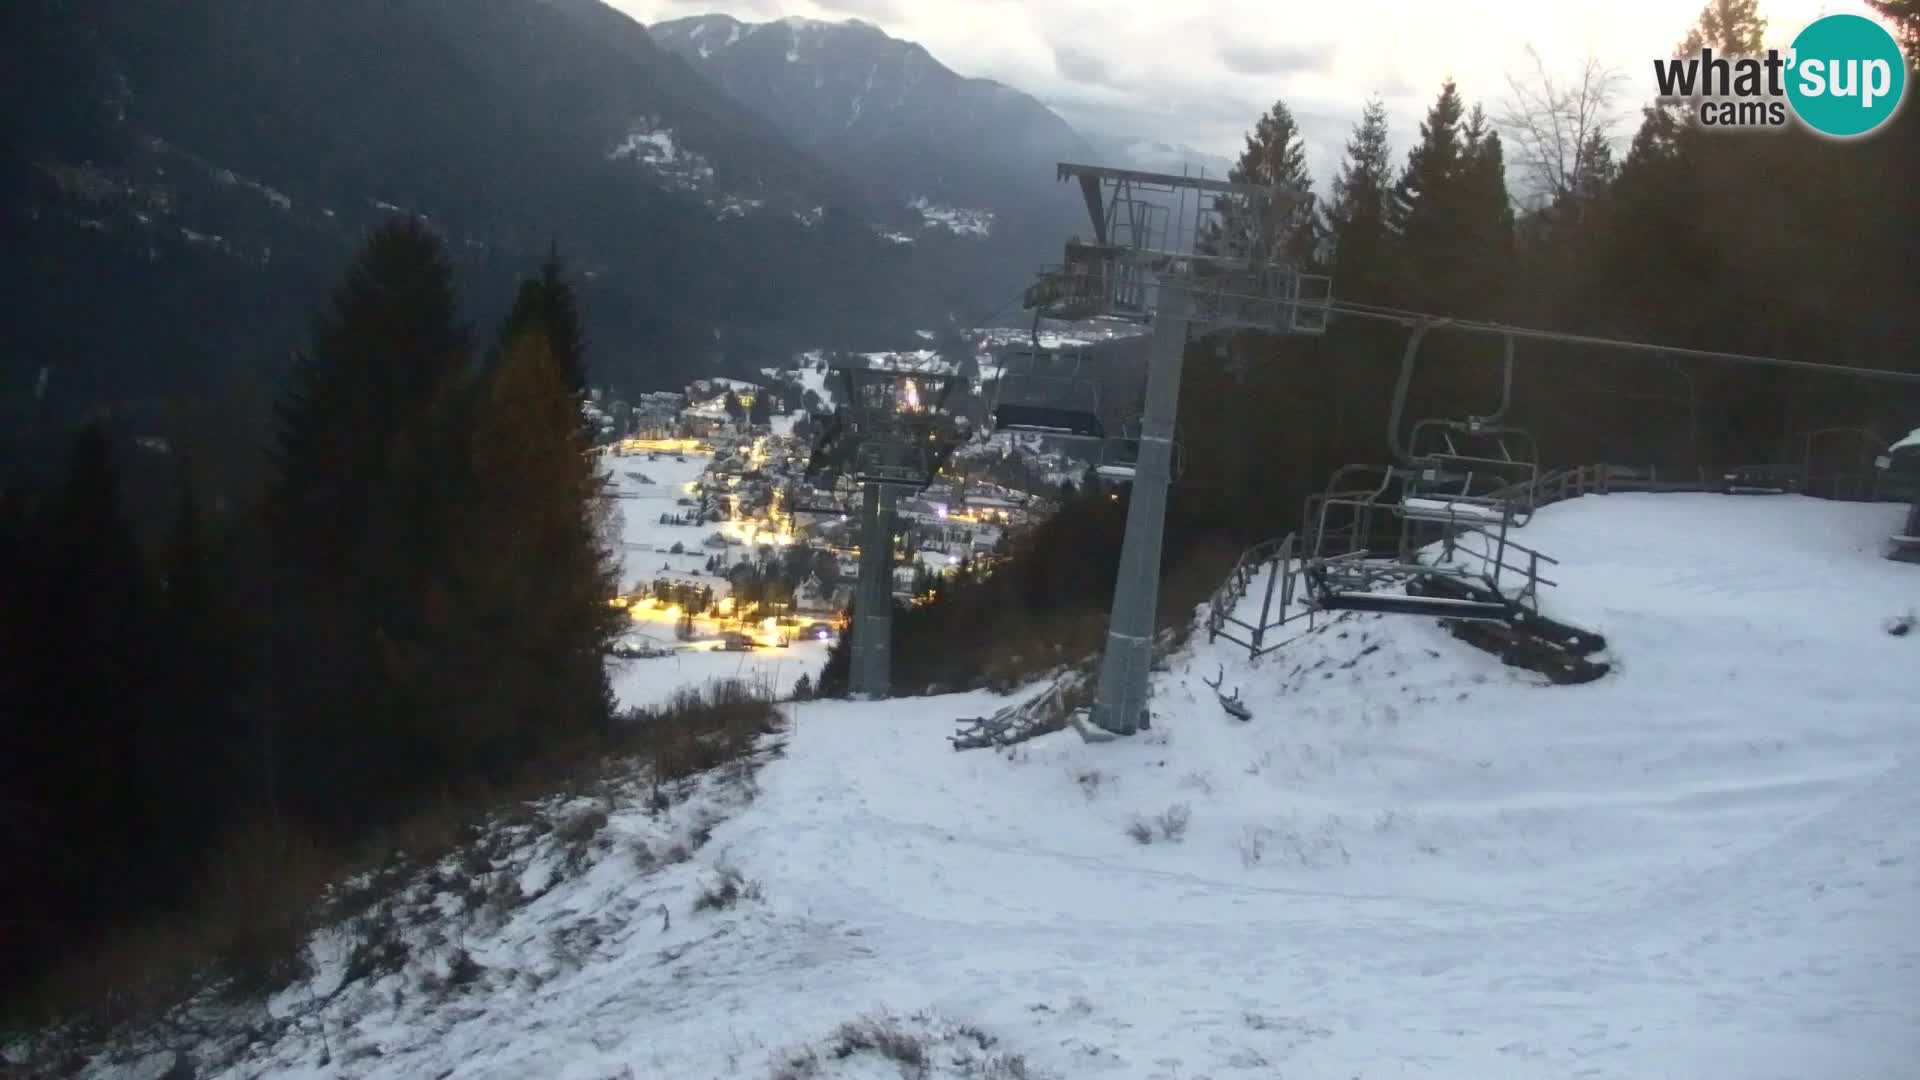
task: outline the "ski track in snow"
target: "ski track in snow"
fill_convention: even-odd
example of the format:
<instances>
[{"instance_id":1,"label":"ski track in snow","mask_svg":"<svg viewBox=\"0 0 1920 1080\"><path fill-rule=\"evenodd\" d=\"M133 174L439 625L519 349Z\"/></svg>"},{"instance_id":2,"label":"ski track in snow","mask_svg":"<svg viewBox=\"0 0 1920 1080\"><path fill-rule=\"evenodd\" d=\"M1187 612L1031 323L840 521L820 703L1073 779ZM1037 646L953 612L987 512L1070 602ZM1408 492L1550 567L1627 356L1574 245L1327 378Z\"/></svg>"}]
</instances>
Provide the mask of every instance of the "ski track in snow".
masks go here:
<instances>
[{"instance_id":1,"label":"ski track in snow","mask_svg":"<svg viewBox=\"0 0 1920 1080\"><path fill-rule=\"evenodd\" d=\"M1417 619L1341 617L1255 663L1202 631L1156 680L1154 731L1127 742L1089 746L1067 731L1004 753L950 750L951 720L996 708L995 695L794 705L786 755L763 771L759 797L716 827L701 860L734 864L765 894L722 915L687 912L683 867L641 876L613 857L520 913L475 955L492 969L548 964L533 928L595 918L611 931L589 960L531 990L497 988L424 1015L358 1016L354 1033L387 1048L381 1057L316 1067L311 1043L291 1038L236 1076L554 1078L767 1076L777 1056L874 1010L930 1010L991 1031L1038 1076L1122 1078L1740 1078L1912 1078L1920 1052L1920 770L1920 639L1887 636L1881 620L1920 605L1920 568L1881 561L1875 542L1897 523L1900 507L1698 495L1609 495L1547 507L1523 539L1561 560L1544 611L1605 633L1616 672L1584 687L1549 687ZM1180 842L1136 843L1126 827L1183 803L1192 821ZM1250 724L1228 719L1202 681L1218 670L1255 713ZM897 1076L872 1059L822 1057L822 1077ZM653 913L663 896L673 909L671 931Z\"/></svg>"}]
</instances>

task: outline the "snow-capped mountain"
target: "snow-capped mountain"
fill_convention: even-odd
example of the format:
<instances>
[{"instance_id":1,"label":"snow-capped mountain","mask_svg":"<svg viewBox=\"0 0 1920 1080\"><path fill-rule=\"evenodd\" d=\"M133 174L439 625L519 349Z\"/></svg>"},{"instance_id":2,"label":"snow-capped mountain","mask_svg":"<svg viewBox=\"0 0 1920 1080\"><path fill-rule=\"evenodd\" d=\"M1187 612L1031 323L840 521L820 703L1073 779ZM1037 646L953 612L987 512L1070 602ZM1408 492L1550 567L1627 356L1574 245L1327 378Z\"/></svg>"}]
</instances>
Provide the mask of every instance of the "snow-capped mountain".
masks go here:
<instances>
[{"instance_id":1,"label":"snow-capped mountain","mask_svg":"<svg viewBox=\"0 0 1920 1080\"><path fill-rule=\"evenodd\" d=\"M705 357L722 328L781 353L843 323L884 311L897 322L867 333L893 334L1006 294L1028 269L964 264L950 251L892 242L887 235L944 213L956 246L985 220L929 186L925 210L866 199L841 173L657 43L638 22L596 0L275 0L183 0L166 5L25 4L0 42L5 78L35 89L9 117L0 177L8 207L0 238L23 266L82 267L99 288L98 315L76 321L61 304L68 273L38 273L0 320L0 329L27 354L65 357L49 392L74 410L135 385L155 394L201 378L213 357L286 357L304 336L306 319L368 227L396 213L423 214L445 235L483 314L511 294L513 280L556 242L583 279L591 333L611 357ZM217 344L182 314L204 296L221 296L232 313ZM148 343L136 356L121 341Z\"/></svg>"},{"instance_id":2,"label":"snow-capped mountain","mask_svg":"<svg viewBox=\"0 0 1920 1080\"><path fill-rule=\"evenodd\" d=\"M1174 144L1148 137L1102 133L1082 133L1101 163L1117 167L1154 172L1203 174L1208 177L1224 178L1232 165L1232 161L1224 156L1205 152L1184 144Z\"/></svg>"},{"instance_id":3,"label":"snow-capped mountain","mask_svg":"<svg viewBox=\"0 0 1920 1080\"><path fill-rule=\"evenodd\" d=\"M1032 96L991 80L963 77L945 66L919 44L898 39L863 21L828 22L798 18L748 24L725 15L704 15L656 23L650 29L656 43L679 54L731 96L766 118L796 143L839 167L865 193L893 204L916 207L927 224L963 235L985 235L1031 221L1057 227L1063 215L1085 214L1055 182L1054 165L1061 160L1088 160L1092 148L1061 118Z\"/></svg>"}]
</instances>

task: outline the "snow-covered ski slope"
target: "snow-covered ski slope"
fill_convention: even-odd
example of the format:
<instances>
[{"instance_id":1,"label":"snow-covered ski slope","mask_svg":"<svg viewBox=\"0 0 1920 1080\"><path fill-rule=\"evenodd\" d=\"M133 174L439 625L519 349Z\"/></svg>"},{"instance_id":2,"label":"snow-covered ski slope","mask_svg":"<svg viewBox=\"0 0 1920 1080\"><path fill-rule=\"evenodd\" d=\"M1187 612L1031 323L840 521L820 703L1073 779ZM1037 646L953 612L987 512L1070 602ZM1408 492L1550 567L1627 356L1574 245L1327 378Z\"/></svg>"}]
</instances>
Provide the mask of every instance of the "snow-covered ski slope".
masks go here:
<instances>
[{"instance_id":1,"label":"snow-covered ski slope","mask_svg":"<svg viewBox=\"0 0 1920 1080\"><path fill-rule=\"evenodd\" d=\"M929 1045L929 1077L1308 1078L1875 1080L1920 1072L1920 633L1890 636L1883 622L1920 606L1920 568L1879 558L1900 507L1704 495L1607 495L1543 509L1524 541L1563 560L1544 610L1607 634L1614 673L1586 686L1550 687L1416 618L1340 618L1256 663L1200 633L1156 681L1154 730L1134 740L1091 746L1064 732L1003 753L949 750L951 721L1004 703L992 695L795 706L787 750L689 863L643 872L616 854L466 943L486 972L449 1004L390 1006L379 987L363 1017L339 1014L329 1066L309 1035L283 1041L242 1075L502 1078L894 1077L897 1064L833 1038L838 1025L886 1010ZM758 896L723 912L693 912L695 893L723 862L757 885ZM677 827L634 808L616 812L608 831L637 844ZM544 944L582 923L597 927L586 960L556 965ZM1254 710L1249 724L1228 718L1204 683L1216 674ZM348 1037L380 1053L343 1053Z\"/></svg>"}]
</instances>

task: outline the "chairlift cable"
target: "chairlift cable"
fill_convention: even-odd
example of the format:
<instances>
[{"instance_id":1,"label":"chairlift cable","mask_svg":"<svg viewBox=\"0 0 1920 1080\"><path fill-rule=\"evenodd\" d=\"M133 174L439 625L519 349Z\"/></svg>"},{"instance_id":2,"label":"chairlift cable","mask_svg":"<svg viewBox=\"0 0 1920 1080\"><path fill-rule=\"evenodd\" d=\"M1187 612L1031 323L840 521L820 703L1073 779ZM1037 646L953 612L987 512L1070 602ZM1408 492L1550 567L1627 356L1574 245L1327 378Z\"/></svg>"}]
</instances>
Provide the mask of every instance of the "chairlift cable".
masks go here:
<instances>
[{"instance_id":1,"label":"chairlift cable","mask_svg":"<svg viewBox=\"0 0 1920 1080\"><path fill-rule=\"evenodd\" d=\"M1920 373L1771 357L1727 351L1692 348L1511 325L1486 320L1464 319L1362 302L1334 299L1325 305L1333 314L1410 325L1424 325L1436 329L1505 335L1517 338L1634 351L1660 356L1749 364L1889 381L1920 383Z\"/></svg>"}]
</instances>

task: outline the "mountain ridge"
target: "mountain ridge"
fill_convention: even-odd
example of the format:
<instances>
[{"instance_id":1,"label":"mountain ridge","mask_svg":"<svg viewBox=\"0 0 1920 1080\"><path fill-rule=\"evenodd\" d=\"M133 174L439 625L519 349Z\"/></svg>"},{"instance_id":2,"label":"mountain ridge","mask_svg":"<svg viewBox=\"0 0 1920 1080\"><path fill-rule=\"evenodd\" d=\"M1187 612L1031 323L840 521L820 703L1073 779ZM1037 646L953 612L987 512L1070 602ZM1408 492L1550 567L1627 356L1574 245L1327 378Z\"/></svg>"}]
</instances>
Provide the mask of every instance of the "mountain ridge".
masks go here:
<instances>
[{"instance_id":1,"label":"mountain ridge","mask_svg":"<svg viewBox=\"0 0 1920 1080\"><path fill-rule=\"evenodd\" d=\"M0 52L9 85L34 91L7 120L3 240L16 253L17 300L0 326L18 345L0 373L9 388L30 387L46 357L56 358L46 410L72 412L132 396L175 393L239 374L274 382L366 230L391 214L424 215L446 239L477 323L498 317L515 283L556 242L581 280L598 378L635 386L666 386L716 363L752 364L840 339L880 345L1014 286L1012 269L982 268L959 236L892 240L913 212L871 204L846 178L655 44L638 23L603 4L528 0L294 0L185 0L158 8L33 0L10 11ZM78 294L59 282L89 281Z\"/></svg>"},{"instance_id":2,"label":"mountain ridge","mask_svg":"<svg viewBox=\"0 0 1920 1080\"><path fill-rule=\"evenodd\" d=\"M837 22L791 17L761 23L711 13L653 23L648 31L663 48L676 52L735 99L769 119L799 145L841 165L861 189L875 199L904 204L917 198L954 207L990 210L1006 220L1008 228L1039 228L1049 233L1077 222L1074 202L1055 187L1054 166L1058 161L1086 159L1092 149L1069 124L1032 95L994 80L960 75L939 61L923 44L893 36L871 23L856 19Z\"/></svg>"}]
</instances>

